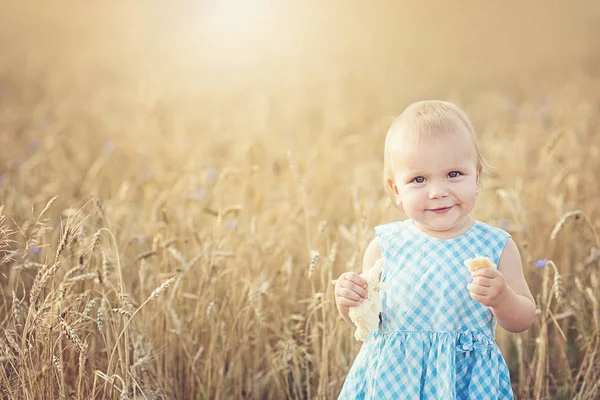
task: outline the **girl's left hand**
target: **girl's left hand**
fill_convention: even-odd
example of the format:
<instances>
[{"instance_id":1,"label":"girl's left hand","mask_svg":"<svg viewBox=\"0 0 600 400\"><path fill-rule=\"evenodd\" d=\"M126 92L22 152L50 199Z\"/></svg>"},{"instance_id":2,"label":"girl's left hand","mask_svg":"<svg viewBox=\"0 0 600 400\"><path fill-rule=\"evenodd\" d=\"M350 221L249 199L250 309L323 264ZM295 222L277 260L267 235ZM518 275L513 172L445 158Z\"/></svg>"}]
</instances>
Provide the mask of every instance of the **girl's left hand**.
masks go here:
<instances>
[{"instance_id":1,"label":"girl's left hand","mask_svg":"<svg viewBox=\"0 0 600 400\"><path fill-rule=\"evenodd\" d=\"M503 274L496 269L488 268L477 270L473 275L473 282L469 283L467 287L473 299L485 306L493 307L499 304L507 293L509 289L507 285Z\"/></svg>"}]
</instances>

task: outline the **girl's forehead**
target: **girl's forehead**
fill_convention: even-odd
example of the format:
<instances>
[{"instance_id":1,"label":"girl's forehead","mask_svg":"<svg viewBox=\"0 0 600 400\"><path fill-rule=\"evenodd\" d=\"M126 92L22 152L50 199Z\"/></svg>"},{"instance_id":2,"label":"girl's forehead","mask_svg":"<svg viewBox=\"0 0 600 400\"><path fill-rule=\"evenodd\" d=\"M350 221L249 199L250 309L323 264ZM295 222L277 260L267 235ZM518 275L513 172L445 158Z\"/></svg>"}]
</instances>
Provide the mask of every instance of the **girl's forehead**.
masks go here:
<instances>
[{"instance_id":1,"label":"girl's forehead","mask_svg":"<svg viewBox=\"0 0 600 400\"><path fill-rule=\"evenodd\" d=\"M419 141L401 141L398 143L393 143L390 148L394 166L396 168L416 170L427 170L441 168L449 168L476 162L477 157L474 143L465 135L443 135L445 136Z\"/></svg>"}]
</instances>

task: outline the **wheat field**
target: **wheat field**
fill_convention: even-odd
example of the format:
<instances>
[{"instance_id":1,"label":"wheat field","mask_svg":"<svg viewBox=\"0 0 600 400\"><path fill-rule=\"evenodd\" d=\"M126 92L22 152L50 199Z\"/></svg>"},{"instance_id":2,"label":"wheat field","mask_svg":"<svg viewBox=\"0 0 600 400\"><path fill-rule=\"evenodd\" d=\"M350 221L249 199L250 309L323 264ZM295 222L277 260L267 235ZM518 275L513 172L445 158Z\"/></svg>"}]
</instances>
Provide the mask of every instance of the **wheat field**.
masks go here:
<instances>
[{"instance_id":1,"label":"wheat field","mask_svg":"<svg viewBox=\"0 0 600 400\"><path fill-rule=\"evenodd\" d=\"M381 184L383 139L390 122L411 101L436 97L456 102L472 117L484 155L493 167L485 176L474 216L511 232L521 251L526 278L537 300L538 314L532 329L516 335L498 329L497 339L510 368L514 392L518 399L600 399L600 45L600 7L595 1L462 2L460 7L413 1L252 2L155 1L53 2L52 6L33 2L6 0L0 15L0 356L0 389L4 399L79 399L334 399L360 346L336 311L331 282L346 270L360 271L362 254L377 224L403 218L389 202Z\"/></svg>"}]
</instances>

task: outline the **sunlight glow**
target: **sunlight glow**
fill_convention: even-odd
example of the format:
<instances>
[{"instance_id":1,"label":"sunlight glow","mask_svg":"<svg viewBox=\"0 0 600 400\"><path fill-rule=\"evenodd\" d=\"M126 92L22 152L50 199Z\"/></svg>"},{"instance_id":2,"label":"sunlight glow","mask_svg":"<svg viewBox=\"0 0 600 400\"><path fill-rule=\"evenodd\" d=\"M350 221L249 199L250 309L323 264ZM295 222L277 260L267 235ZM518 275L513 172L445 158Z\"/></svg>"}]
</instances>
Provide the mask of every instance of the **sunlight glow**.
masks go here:
<instances>
[{"instance_id":1,"label":"sunlight glow","mask_svg":"<svg viewBox=\"0 0 600 400\"><path fill-rule=\"evenodd\" d=\"M208 11L206 28L211 37L220 43L226 46L249 45L257 44L262 41L267 39L269 35L275 34L273 31L275 24L274 12L275 2L266 0L257 0L245 2L229 1L216 1Z\"/></svg>"}]
</instances>

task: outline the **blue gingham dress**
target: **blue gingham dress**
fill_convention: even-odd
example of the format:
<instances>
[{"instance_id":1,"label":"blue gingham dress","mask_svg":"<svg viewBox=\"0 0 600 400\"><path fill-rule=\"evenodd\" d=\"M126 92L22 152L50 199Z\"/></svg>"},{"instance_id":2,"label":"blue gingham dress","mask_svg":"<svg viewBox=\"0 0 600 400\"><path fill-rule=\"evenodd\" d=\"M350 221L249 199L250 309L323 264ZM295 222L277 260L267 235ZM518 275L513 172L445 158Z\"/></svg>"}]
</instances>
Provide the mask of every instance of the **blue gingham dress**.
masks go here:
<instances>
[{"instance_id":1,"label":"blue gingham dress","mask_svg":"<svg viewBox=\"0 0 600 400\"><path fill-rule=\"evenodd\" d=\"M466 399L474 400L499 399L513 399L508 368L495 341L496 320L489 308L471 299L466 285L472 280L463 260L479 256L487 256L497 265L509 235L505 231L477 221L464 235L450 239L437 239L419 231L410 219L375 227L384 261L382 280L390 286L382 292L382 309L380 327L362 346L347 376L339 396L340 399Z\"/></svg>"}]
</instances>

